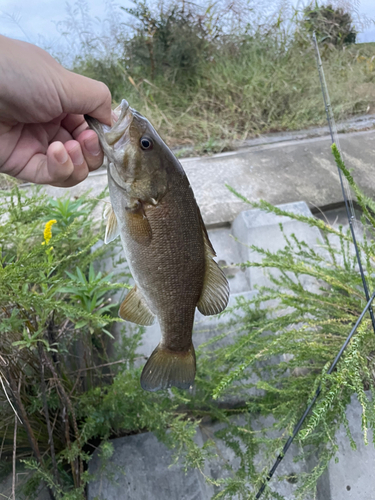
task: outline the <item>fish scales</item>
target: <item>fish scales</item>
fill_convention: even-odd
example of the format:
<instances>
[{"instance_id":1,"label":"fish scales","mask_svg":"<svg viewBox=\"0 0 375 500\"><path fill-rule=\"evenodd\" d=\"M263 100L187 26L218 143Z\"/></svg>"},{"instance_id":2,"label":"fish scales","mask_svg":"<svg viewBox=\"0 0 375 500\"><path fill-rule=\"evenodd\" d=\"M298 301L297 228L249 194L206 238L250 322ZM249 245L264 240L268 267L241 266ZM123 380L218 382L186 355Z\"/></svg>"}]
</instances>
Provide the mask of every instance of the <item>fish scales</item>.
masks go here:
<instances>
[{"instance_id":1,"label":"fish scales","mask_svg":"<svg viewBox=\"0 0 375 500\"><path fill-rule=\"evenodd\" d=\"M123 233L124 237L123 243L126 248L126 253L131 264L131 270L136 282L146 299L152 312L158 315L165 347L182 351L191 344L191 340L194 312L202 290L205 267L203 236L200 226L199 215L193 193L190 188L186 189L187 183L184 179L177 179L172 195L168 192L158 207L149 206L145 210L145 214L150 224L153 236L149 246L141 245L130 238L125 226Z\"/></svg>"},{"instance_id":2,"label":"fish scales","mask_svg":"<svg viewBox=\"0 0 375 500\"><path fill-rule=\"evenodd\" d=\"M108 182L112 207L109 211L105 239L106 244L121 235L125 255L136 285L128 294L119 309L119 314L123 319L146 326L152 324L156 316L160 324L162 339L146 363L141 376L141 385L145 390L154 391L175 386L182 389L189 389L194 382L196 367L195 353L192 341L193 322L196 307L205 315L217 314L226 308L229 297L229 286L224 274L213 259L215 253L210 242L192 190L182 166L162 140L150 123L124 100L116 111L118 119L110 130L91 117L85 117L89 124L97 133L108 164Z\"/></svg>"}]
</instances>

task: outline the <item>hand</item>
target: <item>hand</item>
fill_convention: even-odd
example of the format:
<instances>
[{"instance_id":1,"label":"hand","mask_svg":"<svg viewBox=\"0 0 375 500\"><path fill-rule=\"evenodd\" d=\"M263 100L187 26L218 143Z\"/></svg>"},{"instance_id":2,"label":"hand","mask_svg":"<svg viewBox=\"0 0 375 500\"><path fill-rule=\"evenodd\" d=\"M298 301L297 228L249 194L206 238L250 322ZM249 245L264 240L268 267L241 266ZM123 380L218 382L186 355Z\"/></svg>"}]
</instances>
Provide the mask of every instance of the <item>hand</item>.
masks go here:
<instances>
[{"instance_id":1,"label":"hand","mask_svg":"<svg viewBox=\"0 0 375 500\"><path fill-rule=\"evenodd\" d=\"M82 114L88 114L111 126L111 95L105 84L73 73L65 69L45 51L31 44L0 36L0 171L22 180L42 184L50 184L55 186L70 187L84 180L90 171L99 168L103 161L103 156L96 133L88 128Z\"/></svg>"}]
</instances>

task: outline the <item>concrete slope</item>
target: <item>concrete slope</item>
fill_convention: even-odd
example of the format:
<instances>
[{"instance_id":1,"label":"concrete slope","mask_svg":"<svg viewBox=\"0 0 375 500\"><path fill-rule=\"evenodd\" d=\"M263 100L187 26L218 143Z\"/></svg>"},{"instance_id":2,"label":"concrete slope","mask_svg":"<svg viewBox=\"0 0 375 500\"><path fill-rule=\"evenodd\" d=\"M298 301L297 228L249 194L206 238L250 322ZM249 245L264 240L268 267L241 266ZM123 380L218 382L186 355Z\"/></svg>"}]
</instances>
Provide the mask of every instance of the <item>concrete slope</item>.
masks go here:
<instances>
[{"instance_id":1,"label":"concrete slope","mask_svg":"<svg viewBox=\"0 0 375 500\"><path fill-rule=\"evenodd\" d=\"M252 201L266 200L274 204L278 204L305 201L310 208L330 206L342 202L342 197L337 170L330 148L330 138L327 136L300 140L296 139L253 147L209 157L183 159L181 162L189 178L206 224L210 226L233 221L240 212L250 207L227 190L228 184ZM375 192L375 177L374 173L375 155L375 130L370 131L340 134L340 141L348 168L354 169L354 178L368 196L373 196ZM69 196L77 196L91 188L94 197L107 186L107 177L104 169L94 173L79 185L69 189ZM66 189L48 186L44 188L51 196L62 196L67 193Z\"/></svg>"}]
</instances>

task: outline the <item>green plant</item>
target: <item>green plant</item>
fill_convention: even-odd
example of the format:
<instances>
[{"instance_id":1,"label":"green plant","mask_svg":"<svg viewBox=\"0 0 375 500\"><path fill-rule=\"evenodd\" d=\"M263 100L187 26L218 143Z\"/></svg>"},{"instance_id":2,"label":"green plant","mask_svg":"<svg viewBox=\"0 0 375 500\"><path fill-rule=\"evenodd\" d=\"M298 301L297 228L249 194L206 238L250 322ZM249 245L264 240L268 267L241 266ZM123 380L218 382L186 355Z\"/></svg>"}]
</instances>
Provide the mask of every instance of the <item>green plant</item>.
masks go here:
<instances>
[{"instance_id":1,"label":"green plant","mask_svg":"<svg viewBox=\"0 0 375 500\"><path fill-rule=\"evenodd\" d=\"M104 439L102 450L109 450L105 440L111 437L150 429L170 445L192 465L202 465L206 451L194 444L193 437L201 413L193 410L201 406L205 393L189 397L192 413L179 409L186 399L181 392L154 394L144 393L139 384L140 370L135 367L136 351L143 333L143 328L134 328L131 337L124 325L113 340L111 328L119 319L114 307L119 297L112 295L128 288L128 274L115 265L124 261L117 256L123 251L112 245L99 244L104 229L93 217L93 212L103 200L105 192L95 200L86 195L77 202L65 199L51 200L37 189L29 194L15 188L9 192L2 192L0 239L1 258L0 273L0 333L1 343L0 366L0 459L2 475L12 468L15 411L21 420L17 429L16 455L30 474L23 488L27 494L35 494L41 482L48 490L51 498L69 500L84 498L85 485L90 478L86 469L94 443ZM104 270L109 260L114 261L114 271L108 274Z\"/></svg>"},{"instance_id":2,"label":"green plant","mask_svg":"<svg viewBox=\"0 0 375 500\"><path fill-rule=\"evenodd\" d=\"M101 271L95 273L92 261L89 266L89 270L87 278L78 266L73 274L67 270L66 273L71 280L71 285L61 287L58 292L67 294L70 301L79 301L82 307L87 313L92 314L96 312L102 315L107 313L113 310L114 305L110 303L111 299L107 297L108 291L113 290L110 280L114 278L114 273L103 276ZM83 320L75 324L75 328L81 328L87 325L91 334L95 331L93 327L89 326L90 320ZM111 336L110 332L104 328L101 330Z\"/></svg>"},{"instance_id":3,"label":"green plant","mask_svg":"<svg viewBox=\"0 0 375 500\"><path fill-rule=\"evenodd\" d=\"M63 486L62 480L66 464L70 464L75 487L80 488L84 486L83 455L74 400L96 380L101 380L100 367L96 372L96 378L85 370L108 361L105 347L106 327L117 320L109 313L112 307L108 302L109 294L128 285L108 283L112 276L94 272L92 263L108 255L103 245L93 250L93 246L99 239L98 228L91 216L92 210L103 200L104 192L96 201L83 196L77 203L66 200L51 200L37 190L30 196L15 188L9 192L2 192L0 240L1 258L0 275L1 358L0 373L7 395L3 394L4 403L1 407L2 416L0 426L3 445L2 452L6 461L11 447L10 432L15 408L24 425L18 432L17 448L23 450L30 446L39 469L49 489L57 495ZM69 459L65 459L61 453L65 446L71 451ZM71 375L77 368L82 375L78 380ZM49 449L49 458L42 457ZM64 425L55 425L62 420ZM75 442L71 442L70 431Z\"/></svg>"},{"instance_id":4,"label":"green plant","mask_svg":"<svg viewBox=\"0 0 375 500\"><path fill-rule=\"evenodd\" d=\"M110 87L115 103L125 97L133 107L146 116L171 146L187 147L188 154L199 154L203 151L216 152L260 133L282 130L291 130L325 123L324 108L320 105L321 97L315 56L304 10L292 12L290 6L273 12L237 0L229 4L222 2L194 7L182 2L172 2L162 6L149 2L138 2L130 12L134 14L127 24L124 10L116 11L116 22L111 16L104 25L112 27L104 37L93 34L90 41L84 42L72 67L75 71L103 81ZM338 41L322 53L334 113L337 121L364 112L375 104L373 55L374 47L367 45L346 44L345 51ZM79 33L71 33L75 41L79 40ZM342 18L350 14L342 13Z\"/></svg>"},{"instance_id":5,"label":"green plant","mask_svg":"<svg viewBox=\"0 0 375 500\"><path fill-rule=\"evenodd\" d=\"M330 4L326 6L319 6L316 1L313 7L313 3L304 9L304 16L302 22L302 26L311 34L315 32L319 43L330 44L338 47L342 47L347 44L352 44L356 42L356 37L357 33L350 13L345 11L341 8L336 9Z\"/></svg>"},{"instance_id":6,"label":"green plant","mask_svg":"<svg viewBox=\"0 0 375 500\"><path fill-rule=\"evenodd\" d=\"M198 19L199 13L189 5L182 4L172 4L165 10L153 13L145 1L134 0L135 8L123 8L128 13L135 17L138 22L135 34L127 41L126 52L131 55L128 60L128 71L134 76L145 73L153 81L157 75L171 80L173 84L177 82L184 86L195 82L201 61L207 60L210 56L210 42L216 36L207 30L203 19Z\"/></svg>"},{"instance_id":7,"label":"green plant","mask_svg":"<svg viewBox=\"0 0 375 500\"><path fill-rule=\"evenodd\" d=\"M369 441L367 434L375 422L373 399L375 393L374 358L375 340L370 317L366 316L334 372L327 376L327 371L366 303L349 232L334 228L321 220L289 213L265 202L249 203L252 207L303 222L319 229L323 237L314 248L294 236L285 237L285 248L276 252L270 252L253 245L252 249L263 256L262 262L244 262L245 267L260 267L267 273L271 285L259 287L258 294L252 301L239 300L233 311L242 310L242 315L238 325L242 333L227 346L214 352L213 356L218 359L225 355L227 363L213 393L215 398L223 398L243 386L256 388L259 394L247 399L247 409L251 415L261 414L269 426L257 431L256 420L236 422L220 431L220 437L240 456L240 467L231 469L231 476L220 481L221 491L216 498L253 498L288 437L321 383L322 393L295 441L305 450L297 458L309 457L316 462L310 473L294 478L297 485L296 498L305 499L310 490L316 488L316 482L339 450L335 435L340 426L344 426L352 448L356 447L348 423L345 411L353 396L357 397L362 407L362 421L357 424L362 426L365 443ZM334 152L337 163L353 188L363 212L364 238L359 245L369 287L374 291L375 283L373 270L375 258L373 201L364 196L343 163L336 148ZM265 462L255 467L255 452L261 446ZM262 498L279 498L271 483ZM254 321L254 314L259 308L267 312L264 317ZM243 454L233 439L249 452ZM236 193L243 201L247 200Z\"/></svg>"},{"instance_id":8,"label":"green plant","mask_svg":"<svg viewBox=\"0 0 375 500\"><path fill-rule=\"evenodd\" d=\"M241 266L257 266L269 272L270 285L259 288L257 295L250 301L240 298L231 310L232 316L213 337L197 349L197 372L195 392L173 390L152 394L142 391L139 383L140 369L135 366L136 351L142 336L142 328L129 337L126 331L119 337L114 355L109 355L108 343L113 341L104 330L116 321L107 302L108 295L128 285L113 284L118 278L94 270L109 249L94 245L101 235L92 231L91 211L100 201L83 198L82 210L64 231L56 232L47 198L37 192L30 197L16 189L4 194L6 202L0 207L3 224L0 229L2 256L0 291L1 322L0 333L2 341L0 373L7 395L0 393L0 426L2 438L2 470L7 473L13 446L14 413L8 397L23 421L17 433L17 452L33 475L25 487L34 492L39 481L46 484L54 498L68 500L84 498L84 487L90 477L86 469L93 443L102 440L102 455L108 459L112 451L107 438L149 430L175 450L176 459L181 458L187 467L203 468L216 454L215 442L232 450L236 460L226 466L218 479L208 478L217 490L216 499L252 498L319 383L323 392L296 440L303 450L296 459L303 459L314 449L316 463L311 472L291 478L297 485L297 498L305 498L338 450L334 432L343 424L351 444L355 446L345 415L345 408L355 393L363 408L362 427L366 441L367 430L375 425L374 336L369 318L365 318L335 371L327 376L328 367L366 303L351 244L350 235L315 218L289 214L264 202L251 205L319 228L323 237L314 249L292 235L285 238L285 248L275 253L252 247L264 257L261 263L247 262ZM373 202L363 195L335 149L336 161L356 193L366 227L360 249L371 290L375 287L373 269L375 257ZM219 423L218 430L200 447L194 440L194 435L203 418ZM281 498L271 483L263 498ZM86 228L79 239L75 236L83 224Z\"/></svg>"}]
</instances>

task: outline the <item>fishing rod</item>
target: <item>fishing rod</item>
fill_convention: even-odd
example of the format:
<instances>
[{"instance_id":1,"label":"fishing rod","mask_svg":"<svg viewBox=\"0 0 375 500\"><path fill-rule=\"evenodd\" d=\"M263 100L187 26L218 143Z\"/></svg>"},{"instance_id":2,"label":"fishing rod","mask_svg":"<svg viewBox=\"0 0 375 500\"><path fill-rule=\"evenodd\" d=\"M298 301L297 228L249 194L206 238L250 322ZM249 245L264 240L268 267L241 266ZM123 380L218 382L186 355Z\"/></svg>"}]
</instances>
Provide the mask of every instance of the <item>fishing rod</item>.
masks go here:
<instances>
[{"instance_id":1,"label":"fishing rod","mask_svg":"<svg viewBox=\"0 0 375 500\"><path fill-rule=\"evenodd\" d=\"M320 394L322 389L321 385L319 385L310 403L294 428L292 435L288 439L283 448L281 453L278 456L273 466L270 470L267 476L254 499L257 500L261 497L268 483L273 476L278 466L284 457L307 417ZM346 348L368 310L371 308L371 304L375 297L375 291L370 298L358 319L333 362L327 372L328 376L332 373Z\"/></svg>"},{"instance_id":2,"label":"fishing rod","mask_svg":"<svg viewBox=\"0 0 375 500\"><path fill-rule=\"evenodd\" d=\"M313 38L321 87L328 125L332 144L335 144L341 156L342 156L336 124L334 118L329 96L328 89L325 77L321 57L315 33L314 31L312 38ZM362 282L366 298L369 302L370 294L364 273L354 229L354 223L356 220L353 204L350 196L346 194L351 192L346 178L343 178L342 173L339 167L337 167L340 181L341 188L346 210L347 217L351 233ZM370 307L369 312L371 319L373 329L375 334L375 319L372 307Z\"/></svg>"},{"instance_id":3,"label":"fishing rod","mask_svg":"<svg viewBox=\"0 0 375 500\"><path fill-rule=\"evenodd\" d=\"M375 334L375 320L372 308L372 302L375 297L375 292L370 296L361 261L354 230L355 214L353 204L350 196L347 196L347 192L350 193L349 186L346 178L343 178L341 170L337 167L348 220L362 281L367 303L361 314L344 343L335 359L327 372L328 375L332 373L346 348L361 322L365 314L369 311L373 328ZM322 91L325 108L332 144L335 144L341 156L341 150L336 126L329 97L328 89L324 74L323 68L316 36L314 31L313 36L320 82ZM289 437L271 469L256 495L255 500L259 499L263 493L268 483L273 476L304 422L317 400L323 388L319 385L313 397L302 416L294 428L293 432Z\"/></svg>"}]
</instances>

